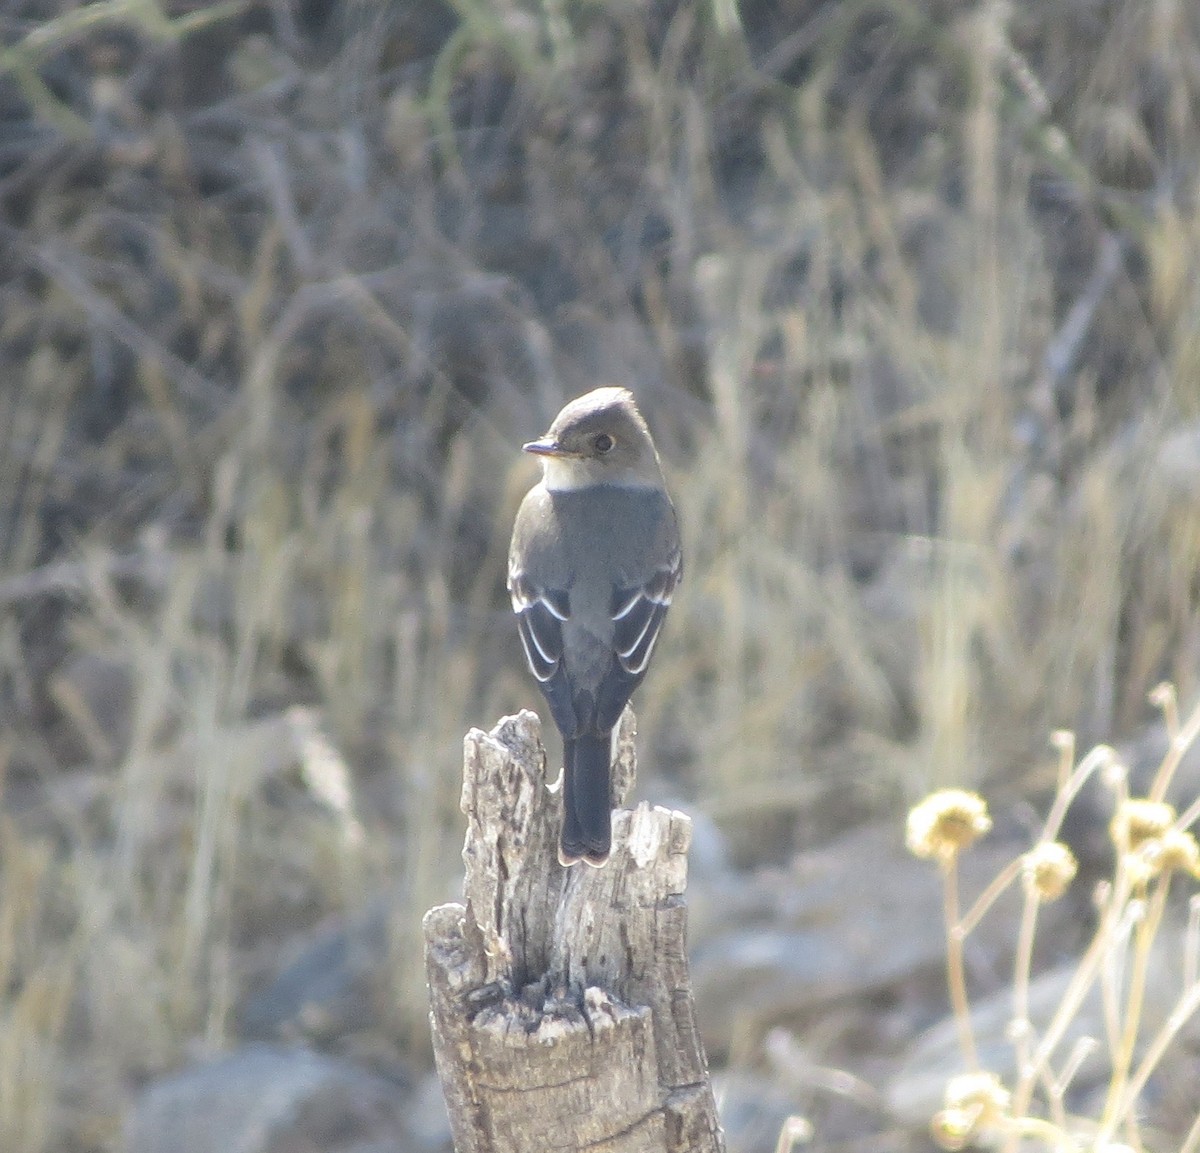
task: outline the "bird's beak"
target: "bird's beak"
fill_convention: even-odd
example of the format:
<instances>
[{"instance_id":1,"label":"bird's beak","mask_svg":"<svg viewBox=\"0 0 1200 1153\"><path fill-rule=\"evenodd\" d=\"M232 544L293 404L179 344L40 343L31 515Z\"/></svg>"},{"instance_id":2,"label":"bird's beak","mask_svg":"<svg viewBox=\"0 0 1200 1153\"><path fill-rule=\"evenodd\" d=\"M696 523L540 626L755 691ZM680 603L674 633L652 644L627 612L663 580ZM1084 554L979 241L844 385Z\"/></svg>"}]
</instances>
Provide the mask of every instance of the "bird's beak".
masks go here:
<instances>
[{"instance_id":1,"label":"bird's beak","mask_svg":"<svg viewBox=\"0 0 1200 1153\"><path fill-rule=\"evenodd\" d=\"M529 442L523 445L523 451L534 455L546 457L562 457L567 455L554 439L548 437Z\"/></svg>"}]
</instances>

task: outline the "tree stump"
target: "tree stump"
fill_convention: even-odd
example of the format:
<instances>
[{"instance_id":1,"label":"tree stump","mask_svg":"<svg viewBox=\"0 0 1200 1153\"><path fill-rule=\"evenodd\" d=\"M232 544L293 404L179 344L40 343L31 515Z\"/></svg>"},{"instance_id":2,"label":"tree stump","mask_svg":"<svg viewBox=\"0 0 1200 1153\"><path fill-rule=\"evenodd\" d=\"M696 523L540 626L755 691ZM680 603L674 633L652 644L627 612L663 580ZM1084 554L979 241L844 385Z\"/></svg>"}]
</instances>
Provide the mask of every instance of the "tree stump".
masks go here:
<instances>
[{"instance_id":1,"label":"tree stump","mask_svg":"<svg viewBox=\"0 0 1200 1153\"><path fill-rule=\"evenodd\" d=\"M644 805L615 813L613 853L606 867L560 866L556 855L562 792L548 785L539 719L533 712L505 718L488 734L473 729L466 737L462 810L469 820L464 850L466 903L434 907L423 920L434 1051L458 1153L504 1153L587 1150L591 1153L723 1153L724 1146L691 999L687 961L685 889L691 822L684 814ZM613 793L619 804L636 774L633 713L627 708L621 721Z\"/></svg>"}]
</instances>

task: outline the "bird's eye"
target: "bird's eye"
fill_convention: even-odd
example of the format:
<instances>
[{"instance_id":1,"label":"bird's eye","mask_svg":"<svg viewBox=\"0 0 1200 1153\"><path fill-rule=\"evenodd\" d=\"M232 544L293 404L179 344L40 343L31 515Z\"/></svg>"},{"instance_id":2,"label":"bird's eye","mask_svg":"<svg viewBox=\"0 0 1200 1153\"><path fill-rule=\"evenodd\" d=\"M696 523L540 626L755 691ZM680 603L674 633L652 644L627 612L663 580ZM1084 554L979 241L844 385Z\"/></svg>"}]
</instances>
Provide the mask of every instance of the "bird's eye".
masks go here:
<instances>
[{"instance_id":1,"label":"bird's eye","mask_svg":"<svg viewBox=\"0 0 1200 1153\"><path fill-rule=\"evenodd\" d=\"M608 433L600 433L593 439L593 445L597 452L601 454L607 454L614 446L614 440Z\"/></svg>"}]
</instances>

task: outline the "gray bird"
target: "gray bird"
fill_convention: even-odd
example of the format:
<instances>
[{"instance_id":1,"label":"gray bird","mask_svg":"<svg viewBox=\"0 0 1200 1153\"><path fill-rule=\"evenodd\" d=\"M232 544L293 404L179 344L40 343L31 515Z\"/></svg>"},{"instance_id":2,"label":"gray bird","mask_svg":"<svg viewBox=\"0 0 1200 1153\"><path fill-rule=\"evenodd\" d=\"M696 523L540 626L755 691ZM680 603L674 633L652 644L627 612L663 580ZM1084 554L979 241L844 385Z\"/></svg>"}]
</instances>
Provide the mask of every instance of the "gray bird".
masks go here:
<instances>
[{"instance_id":1,"label":"gray bird","mask_svg":"<svg viewBox=\"0 0 1200 1153\"><path fill-rule=\"evenodd\" d=\"M614 753L614 730L625 704L644 677L675 588L682 575L682 557L676 517L651 435L629 390L605 386L572 401L563 408L543 438L524 444L524 451L539 456L544 475L525 497L516 516L509 556L508 585L525 655L564 740L563 819L558 857L565 866L581 860L598 867L607 861L611 847L610 771Z\"/></svg>"}]
</instances>

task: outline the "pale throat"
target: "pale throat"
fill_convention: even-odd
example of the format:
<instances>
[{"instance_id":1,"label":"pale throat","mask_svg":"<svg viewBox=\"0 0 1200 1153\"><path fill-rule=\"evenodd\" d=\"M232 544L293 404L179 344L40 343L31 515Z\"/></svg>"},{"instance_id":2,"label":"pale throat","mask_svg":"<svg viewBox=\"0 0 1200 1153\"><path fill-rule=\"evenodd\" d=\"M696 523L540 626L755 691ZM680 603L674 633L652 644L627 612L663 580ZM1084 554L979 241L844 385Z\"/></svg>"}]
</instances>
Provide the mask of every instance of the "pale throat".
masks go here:
<instances>
[{"instance_id":1,"label":"pale throat","mask_svg":"<svg viewBox=\"0 0 1200 1153\"><path fill-rule=\"evenodd\" d=\"M612 470L597 463L546 456L541 459L544 487L551 492L570 491L601 484L625 488L656 488L658 481L643 477L626 469Z\"/></svg>"}]
</instances>

